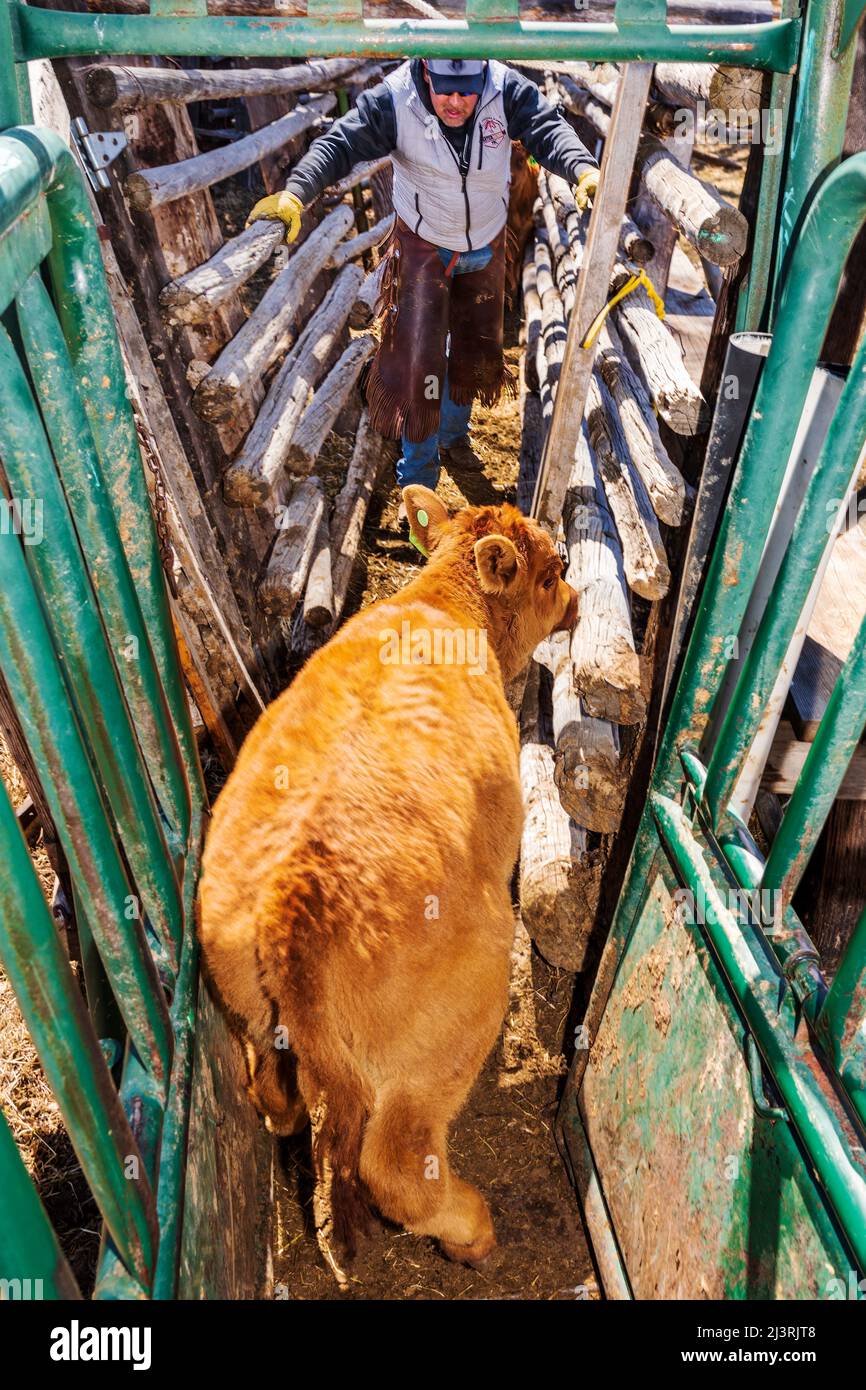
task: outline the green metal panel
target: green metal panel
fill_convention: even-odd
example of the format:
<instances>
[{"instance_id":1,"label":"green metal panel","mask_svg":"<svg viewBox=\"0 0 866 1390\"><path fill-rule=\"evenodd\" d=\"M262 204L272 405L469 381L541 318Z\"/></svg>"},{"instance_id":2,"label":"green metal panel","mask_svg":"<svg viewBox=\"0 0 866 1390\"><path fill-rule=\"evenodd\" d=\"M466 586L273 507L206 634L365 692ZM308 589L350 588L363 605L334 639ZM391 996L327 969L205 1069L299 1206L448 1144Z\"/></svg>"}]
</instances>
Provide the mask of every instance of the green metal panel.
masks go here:
<instances>
[{"instance_id":1,"label":"green metal panel","mask_svg":"<svg viewBox=\"0 0 866 1390\"><path fill-rule=\"evenodd\" d=\"M646 901L634 925L610 1003L593 1046L580 1097L580 1111L634 1295L639 1298L826 1298L831 1279L846 1281L852 1259L817 1192L793 1130L786 1121L764 1118L756 1112L745 1053L746 1028L731 1003L727 984L699 923L689 921L677 873L661 853L654 866Z\"/></svg>"},{"instance_id":2,"label":"green metal panel","mask_svg":"<svg viewBox=\"0 0 866 1390\"><path fill-rule=\"evenodd\" d=\"M0 287L5 326L0 327L0 456L13 518L38 502L40 528L0 527L0 663L70 865L93 997L91 1020L59 940L6 793L0 794L0 955L104 1222L106 1251L97 1293L104 1297L172 1296L176 1285L183 1159L190 1093L193 1015L198 979L193 903L199 867L205 799L157 544L96 233L81 176L68 149L50 132L22 126L0 135ZM0 1123L0 1278L42 1277L48 1296L75 1295L74 1285L4 1124ZM108 1071L94 1022L118 1032L114 1000L123 1019L125 1055L119 1089Z\"/></svg>"},{"instance_id":3,"label":"green metal panel","mask_svg":"<svg viewBox=\"0 0 866 1390\"><path fill-rule=\"evenodd\" d=\"M830 74L805 65L792 98L797 112L783 185L792 221L766 288L781 274L772 345L761 375L668 720L662 731L650 793L587 1014L590 1047L575 1057L560 1117L563 1144L587 1143L603 1188L611 1230L636 1296L817 1297L849 1296L866 1270L866 914L851 937L831 988L791 900L866 721L863 629L833 693L766 866L747 829L727 808L825 550L827 502L847 492L866 433L866 349L858 353L806 492L754 641L739 652L740 627L756 580L785 468L848 252L866 216L866 154L828 169L835 134L817 133L813 156L802 152L804 111L844 117L851 67L830 61L827 12L810 5L804 31L827 51ZM727 708L717 716L713 709L730 662L739 677ZM683 893L695 913L686 921L674 909Z\"/></svg>"}]
</instances>

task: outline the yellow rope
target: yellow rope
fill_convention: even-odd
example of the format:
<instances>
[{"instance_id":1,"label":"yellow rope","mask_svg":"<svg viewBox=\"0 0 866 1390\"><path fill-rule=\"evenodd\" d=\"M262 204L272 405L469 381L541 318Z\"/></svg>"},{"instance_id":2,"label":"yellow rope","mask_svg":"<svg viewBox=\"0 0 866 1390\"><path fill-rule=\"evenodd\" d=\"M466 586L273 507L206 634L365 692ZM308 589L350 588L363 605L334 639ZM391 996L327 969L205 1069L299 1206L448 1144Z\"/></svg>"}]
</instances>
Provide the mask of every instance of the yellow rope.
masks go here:
<instances>
[{"instance_id":1,"label":"yellow rope","mask_svg":"<svg viewBox=\"0 0 866 1390\"><path fill-rule=\"evenodd\" d=\"M581 346L586 349L591 346L598 334L608 314L616 304L639 286L644 286L655 308L659 319L664 319L665 313L664 302L653 286L645 270L641 269L633 273L622 287L603 307L593 321Z\"/></svg>"}]
</instances>

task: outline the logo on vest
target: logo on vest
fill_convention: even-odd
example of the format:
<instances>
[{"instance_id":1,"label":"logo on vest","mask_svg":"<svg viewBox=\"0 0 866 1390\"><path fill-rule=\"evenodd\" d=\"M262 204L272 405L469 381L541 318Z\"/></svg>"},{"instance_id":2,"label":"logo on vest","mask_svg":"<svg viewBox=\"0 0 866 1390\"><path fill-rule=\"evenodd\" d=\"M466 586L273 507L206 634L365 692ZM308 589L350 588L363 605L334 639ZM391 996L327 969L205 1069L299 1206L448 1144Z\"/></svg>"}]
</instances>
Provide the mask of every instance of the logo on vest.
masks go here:
<instances>
[{"instance_id":1,"label":"logo on vest","mask_svg":"<svg viewBox=\"0 0 866 1390\"><path fill-rule=\"evenodd\" d=\"M492 117L483 119L481 126L481 141L484 147L496 148L502 143L506 136L506 127L498 120Z\"/></svg>"}]
</instances>

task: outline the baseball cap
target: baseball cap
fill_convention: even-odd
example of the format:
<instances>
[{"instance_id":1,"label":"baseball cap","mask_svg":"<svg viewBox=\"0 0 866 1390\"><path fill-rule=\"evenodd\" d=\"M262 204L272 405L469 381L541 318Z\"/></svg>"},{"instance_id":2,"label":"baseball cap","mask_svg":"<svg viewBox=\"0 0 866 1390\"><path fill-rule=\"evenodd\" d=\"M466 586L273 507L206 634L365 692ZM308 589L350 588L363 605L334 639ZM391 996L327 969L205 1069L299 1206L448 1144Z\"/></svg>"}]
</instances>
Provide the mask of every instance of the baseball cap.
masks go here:
<instances>
[{"instance_id":1,"label":"baseball cap","mask_svg":"<svg viewBox=\"0 0 866 1390\"><path fill-rule=\"evenodd\" d=\"M471 94L482 94L485 78L485 62L481 60L446 59L436 60L427 59L426 66L433 91L440 96L456 92L466 95Z\"/></svg>"}]
</instances>

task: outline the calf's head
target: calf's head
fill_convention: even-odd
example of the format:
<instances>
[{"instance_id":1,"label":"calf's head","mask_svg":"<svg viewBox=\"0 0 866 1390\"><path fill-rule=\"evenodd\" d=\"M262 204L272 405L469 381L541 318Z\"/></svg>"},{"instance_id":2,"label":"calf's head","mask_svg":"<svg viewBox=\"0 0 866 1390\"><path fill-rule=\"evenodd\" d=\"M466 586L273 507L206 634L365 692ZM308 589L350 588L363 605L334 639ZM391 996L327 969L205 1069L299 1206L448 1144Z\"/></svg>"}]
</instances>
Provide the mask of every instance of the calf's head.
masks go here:
<instances>
[{"instance_id":1,"label":"calf's head","mask_svg":"<svg viewBox=\"0 0 866 1390\"><path fill-rule=\"evenodd\" d=\"M431 558L429 579L479 597L485 612L488 633L506 682L522 670L538 643L555 631L572 629L578 617L578 593L563 580L563 563L551 537L534 521L525 517L512 504L465 508L451 517L439 498L427 488L412 484L403 490L403 498L413 531Z\"/></svg>"}]
</instances>

